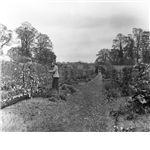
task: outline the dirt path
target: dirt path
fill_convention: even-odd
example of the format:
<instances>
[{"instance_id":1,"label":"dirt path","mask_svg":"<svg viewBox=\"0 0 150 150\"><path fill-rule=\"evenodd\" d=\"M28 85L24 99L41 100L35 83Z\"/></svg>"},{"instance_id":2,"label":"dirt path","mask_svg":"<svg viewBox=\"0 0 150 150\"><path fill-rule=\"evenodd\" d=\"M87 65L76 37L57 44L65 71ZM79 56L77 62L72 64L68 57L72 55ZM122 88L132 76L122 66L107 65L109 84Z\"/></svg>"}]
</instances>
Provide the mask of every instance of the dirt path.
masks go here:
<instances>
[{"instance_id":1,"label":"dirt path","mask_svg":"<svg viewBox=\"0 0 150 150\"><path fill-rule=\"evenodd\" d=\"M107 105L104 99L102 91L102 79L101 75L99 75L89 82L79 86L79 92L76 93L68 98L67 102L63 101L53 102L48 101L48 99L38 98L31 99L29 100L23 101L12 106L10 106L0 111L0 117L2 118L0 124L1 128L0 129L2 131L111 131L112 124L113 124L108 116Z\"/></svg>"}]
</instances>

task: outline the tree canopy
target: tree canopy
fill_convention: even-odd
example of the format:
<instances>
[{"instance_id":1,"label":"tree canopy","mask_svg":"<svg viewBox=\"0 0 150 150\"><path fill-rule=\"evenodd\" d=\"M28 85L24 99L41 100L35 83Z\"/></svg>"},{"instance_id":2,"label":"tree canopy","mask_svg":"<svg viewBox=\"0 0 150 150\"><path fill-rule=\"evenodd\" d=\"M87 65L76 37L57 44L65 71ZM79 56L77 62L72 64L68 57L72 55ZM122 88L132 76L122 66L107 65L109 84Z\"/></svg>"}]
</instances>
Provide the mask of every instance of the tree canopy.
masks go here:
<instances>
[{"instance_id":1,"label":"tree canopy","mask_svg":"<svg viewBox=\"0 0 150 150\"><path fill-rule=\"evenodd\" d=\"M36 47L34 49L34 57L37 62L43 64L49 64L55 61L56 57L53 51L51 50L53 50L53 46L51 41L49 37L48 36L48 35L40 33L39 34L37 37L36 42L37 40L36 45Z\"/></svg>"},{"instance_id":2,"label":"tree canopy","mask_svg":"<svg viewBox=\"0 0 150 150\"><path fill-rule=\"evenodd\" d=\"M7 29L7 27L5 25L1 24L0 25L0 55L3 55L3 48L4 46L8 46L9 45L12 38L12 31Z\"/></svg>"},{"instance_id":3,"label":"tree canopy","mask_svg":"<svg viewBox=\"0 0 150 150\"><path fill-rule=\"evenodd\" d=\"M18 34L18 38L19 38L21 42L21 46L19 52L21 55L29 57L32 57L32 50L35 44L36 43L34 43L38 32L30 23L26 22L25 22L23 23L22 24L22 25L16 29L16 33Z\"/></svg>"},{"instance_id":4,"label":"tree canopy","mask_svg":"<svg viewBox=\"0 0 150 150\"><path fill-rule=\"evenodd\" d=\"M114 38L112 45L112 49L101 49L98 54L97 57L96 61L98 61L104 64L104 63L108 62L108 60L112 63L110 64L119 65L132 65L140 62L149 63L150 63L150 32L148 31L143 31L142 29L134 28L133 27L133 32L132 34L124 35L120 33ZM110 59L105 59L108 58Z\"/></svg>"},{"instance_id":5,"label":"tree canopy","mask_svg":"<svg viewBox=\"0 0 150 150\"><path fill-rule=\"evenodd\" d=\"M54 61L56 61L56 56L53 51L53 45L51 40L48 35L38 32L38 30L33 27L30 23L26 22L24 22L15 30L21 43L20 46L14 47L13 47L8 51L8 55L15 61L20 62L27 62L23 60L31 60L44 65L52 63Z\"/></svg>"}]
</instances>

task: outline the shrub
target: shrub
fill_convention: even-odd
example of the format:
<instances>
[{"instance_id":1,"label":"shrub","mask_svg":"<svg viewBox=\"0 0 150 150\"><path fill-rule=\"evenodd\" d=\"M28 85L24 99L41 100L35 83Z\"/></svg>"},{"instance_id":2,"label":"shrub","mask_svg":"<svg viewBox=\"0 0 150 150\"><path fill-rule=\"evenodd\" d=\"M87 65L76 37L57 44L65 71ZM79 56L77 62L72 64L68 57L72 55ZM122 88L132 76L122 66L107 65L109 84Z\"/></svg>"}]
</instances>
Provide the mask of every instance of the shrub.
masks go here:
<instances>
[{"instance_id":1,"label":"shrub","mask_svg":"<svg viewBox=\"0 0 150 150\"><path fill-rule=\"evenodd\" d=\"M123 68L122 72L121 87L122 92L123 96L129 96L131 94L130 85L132 81L132 67L126 67L124 68Z\"/></svg>"},{"instance_id":2,"label":"shrub","mask_svg":"<svg viewBox=\"0 0 150 150\"><path fill-rule=\"evenodd\" d=\"M65 90L72 94L76 92L78 90L76 88L71 85L63 84L60 88L60 90Z\"/></svg>"}]
</instances>

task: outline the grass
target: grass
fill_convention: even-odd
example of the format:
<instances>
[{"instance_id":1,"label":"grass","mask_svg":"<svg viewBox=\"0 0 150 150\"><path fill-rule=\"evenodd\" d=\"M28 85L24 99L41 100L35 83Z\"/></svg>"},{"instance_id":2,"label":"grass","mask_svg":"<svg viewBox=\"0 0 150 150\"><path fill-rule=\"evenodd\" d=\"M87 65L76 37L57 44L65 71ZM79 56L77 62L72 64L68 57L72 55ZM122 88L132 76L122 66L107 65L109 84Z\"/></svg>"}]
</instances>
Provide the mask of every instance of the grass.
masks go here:
<instances>
[{"instance_id":1,"label":"grass","mask_svg":"<svg viewBox=\"0 0 150 150\"><path fill-rule=\"evenodd\" d=\"M76 93L67 97L67 101L58 100L54 102L50 101L46 98L34 98L30 100L26 100L6 108L0 111L2 118L2 131L17 131L48 132L92 132L90 131L96 132L119 131L123 132L132 131L149 131L150 123L150 118L149 114L138 116L133 116L133 120L130 115L126 112L122 110L126 104L126 98L124 97L117 98L113 101L111 103L106 101L104 92L102 79L100 75L99 75L89 82L82 85L75 85L78 90ZM118 115L118 119L115 125L115 117L110 116L110 112L119 110L120 108L122 111L122 115Z\"/></svg>"}]
</instances>

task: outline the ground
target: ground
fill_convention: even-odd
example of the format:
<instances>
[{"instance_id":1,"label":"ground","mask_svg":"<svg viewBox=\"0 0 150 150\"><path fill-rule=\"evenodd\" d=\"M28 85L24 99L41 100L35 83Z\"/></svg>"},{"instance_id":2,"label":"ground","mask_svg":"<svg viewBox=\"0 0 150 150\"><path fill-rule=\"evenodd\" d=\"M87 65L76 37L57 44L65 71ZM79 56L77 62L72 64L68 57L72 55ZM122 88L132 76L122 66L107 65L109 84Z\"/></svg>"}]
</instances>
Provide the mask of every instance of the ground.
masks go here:
<instances>
[{"instance_id":1,"label":"ground","mask_svg":"<svg viewBox=\"0 0 150 150\"><path fill-rule=\"evenodd\" d=\"M47 99L39 98L35 98L23 101L16 104L0 110L0 117L2 118L0 123L1 131L33 131L31 132L38 131L43 132L48 131L52 132L56 131L60 132L64 131L71 132L76 132L103 131L101 132L110 131L114 131L114 120L109 114L111 109L119 106L119 102L109 102L105 100L105 96L103 94L103 86L101 73L90 82L81 84L77 86L78 92L75 93L67 98L67 101L60 100L56 102L52 102ZM134 126L139 126L139 131L144 126L149 127L150 123L150 118L148 115L145 119L146 121L140 126L141 122L136 124L134 121L134 124L128 121L126 123L121 117L119 124L123 126L128 125L128 124Z\"/></svg>"}]
</instances>

